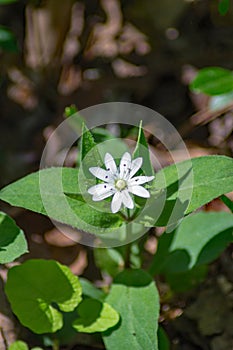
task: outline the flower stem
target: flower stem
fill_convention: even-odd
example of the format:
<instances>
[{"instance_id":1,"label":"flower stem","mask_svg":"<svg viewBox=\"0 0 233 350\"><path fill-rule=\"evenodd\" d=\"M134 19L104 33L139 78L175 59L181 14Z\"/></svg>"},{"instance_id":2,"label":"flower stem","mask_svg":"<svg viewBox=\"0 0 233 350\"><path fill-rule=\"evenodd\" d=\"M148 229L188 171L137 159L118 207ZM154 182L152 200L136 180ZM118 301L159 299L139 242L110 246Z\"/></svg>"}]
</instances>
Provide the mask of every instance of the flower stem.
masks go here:
<instances>
[{"instance_id":1,"label":"flower stem","mask_svg":"<svg viewBox=\"0 0 233 350\"><path fill-rule=\"evenodd\" d=\"M59 348L59 341L56 337L55 339L53 339L52 349L55 350L59 350L60 346Z\"/></svg>"},{"instance_id":2,"label":"flower stem","mask_svg":"<svg viewBox=\"0 0 233 350\"><path fill-rule=\"evenodd\" d=\"M125 268L130 268L131 263L130 261L131 251L131 247L132 243L131 242L126 245L125 260ZM130 215L130 211L131 210L127 209L127 218L128 224L127 222L126 227L127 239L130 238L131 232L132 234L131 230L132 228L130 223L131 219Z\"/></svg>"}]
</instances>

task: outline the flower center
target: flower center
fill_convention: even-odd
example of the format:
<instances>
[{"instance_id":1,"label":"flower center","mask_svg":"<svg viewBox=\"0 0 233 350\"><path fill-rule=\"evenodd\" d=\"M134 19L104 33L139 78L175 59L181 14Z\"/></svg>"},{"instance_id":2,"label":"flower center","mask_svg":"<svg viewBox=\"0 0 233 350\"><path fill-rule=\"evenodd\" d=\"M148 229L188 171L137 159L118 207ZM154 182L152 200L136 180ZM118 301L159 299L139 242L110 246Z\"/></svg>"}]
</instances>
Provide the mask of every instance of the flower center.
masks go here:
<instances>
[{"instance_id":1,"label":"flower center","mask_svg":"<svg viewBox=\"0 0 233 350\"><path fill-rule=\"evenodd\" d=\"M120 191L126 188L127 184L125 180L120 179L116 181L115 184L116 189Z\"/></svg>"}]
</instances>

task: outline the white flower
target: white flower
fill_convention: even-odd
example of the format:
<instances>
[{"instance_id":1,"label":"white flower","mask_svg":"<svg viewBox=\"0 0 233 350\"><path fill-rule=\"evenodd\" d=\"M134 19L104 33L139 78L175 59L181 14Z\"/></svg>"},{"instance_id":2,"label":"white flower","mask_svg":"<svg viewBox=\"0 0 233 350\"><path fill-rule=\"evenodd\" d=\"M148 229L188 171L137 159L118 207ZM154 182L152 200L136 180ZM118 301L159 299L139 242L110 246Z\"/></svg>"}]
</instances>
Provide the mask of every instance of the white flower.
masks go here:
<instances>
[{"instance_id":1,"label":"white flower","mask_svg":"<svg viewBox=\"0 0 233 350\"><path fill-rule=\"evenodd\" d=\"M108 153L106 153L104 161L106 170L99 167L92 167L88 170L97 178L104 181L104 183L98 184L88 189L88 193L92 195L93 201L100 201L111 196L113 196L111 204L111 211L114 213L118 212L123 204L126 208L133 209L134 207L134 202L130 194L130 193L145 198L150 198L150 192L140 185L144 184L154 179L154 176L139 176L133 177L142 166L143 160L140 156L132 161L130 153L126 152L121 159L119 168L118 169L112 156Z\"/></svg>"}]
</instances>

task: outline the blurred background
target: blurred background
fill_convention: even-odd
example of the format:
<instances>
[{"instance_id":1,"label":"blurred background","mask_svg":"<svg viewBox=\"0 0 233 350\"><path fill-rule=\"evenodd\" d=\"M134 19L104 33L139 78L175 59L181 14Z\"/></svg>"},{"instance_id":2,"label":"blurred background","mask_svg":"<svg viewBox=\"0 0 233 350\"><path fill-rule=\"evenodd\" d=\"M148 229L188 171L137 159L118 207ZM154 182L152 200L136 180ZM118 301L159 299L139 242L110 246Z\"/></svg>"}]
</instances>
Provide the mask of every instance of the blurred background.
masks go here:
<instances>
[{"instance_id":1,"label":"blurred background","mask_svg":"<svg viewBox=\"0 0 233 350\"><path fill-rule=\"evenodd\" d=\"M68 0L0 0L0 183L1 187L39 168L40 159L45 144L52 131L64 120L64 111L67 106L74 105L80 110L98 103L122 101L140 104L151 108L160 113L176 127L185 141L192 157L211 154L233 155L233 116L232 111L233 92L230 106L217 110L210 107L210 96L192 92L188 86L202 67L217 66L233 70L233 3L229 0ZM217 263L210 266L209 277L201 289L189 294L175 297L170 305L162 295L161 318L173 342L173 349L195 350L199 349L226 350L232 348L232 340L223 334L232 324L232 313L228 310L215 318L210 316L213 305L220 311L228 297L232 305L232 270L232 254L229 248ZM100 272L94 265L93 252L63 236L45 217L19 209L6 207L3 203L3 209L8 211L26 232L31 252L24 258L44 258L55 259L69 266L73 273L86 276L91 280L101 280ZM169 161L166 151L146 134L161 164L167 165ZM185 307L197 299L193 313L183 318L177 318ZM205 210L225 210L219 199L206 206ZM146 249L152 255L156 249L155 238L152 237ZM201 331L197 331L196 323L192 323L191 319L201 323ZM175 320L171 327L170 320Z\"/></svg>"},{"instance_id":2,"label":"blurred background","mask_svg":"<svg viewBox=\"0 0 233 350\"><path fill-rule=\"evenodd\" d=\"M232 141L225 142L232 131L232 115L226 115L213 124L202 121L211 117L205 114L208 101L208 96L192 94L187 86L194 77L199 68L210 66L219 66L231 69L233 60L233 6L220 10L220 2L227 4L228 0L143 0L89 0L85 1L68 0L64 1L56 0L0 0L0 167L0 186L4 185L38 168L41 153L47 137L56 126L62 121L65 107L74 103L79 110L94 104L113 101L126 101L141 104L158 111L175 126L187 142L192 156L211 153L223 153L228 154L232 152ZM190 121L194 113L201 111L202 126L194 127Z\"/></svg>"}]
</instances>

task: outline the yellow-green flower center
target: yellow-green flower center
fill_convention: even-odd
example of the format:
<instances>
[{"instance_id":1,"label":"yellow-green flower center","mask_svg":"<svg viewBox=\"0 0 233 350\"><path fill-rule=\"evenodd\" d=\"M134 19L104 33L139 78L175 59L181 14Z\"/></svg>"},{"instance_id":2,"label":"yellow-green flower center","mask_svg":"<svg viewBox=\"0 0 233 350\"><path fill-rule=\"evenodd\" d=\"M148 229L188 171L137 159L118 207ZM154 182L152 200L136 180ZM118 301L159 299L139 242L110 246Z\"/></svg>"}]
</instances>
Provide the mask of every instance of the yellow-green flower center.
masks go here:
<instances>
[{"instance_id":1,"label":"yellow-green flower center","mask_svg":"<svg viewBox=\"0 0 233 350\"><path fill-rule=\"evenodd\" d=\"M116 189L120 191L126 188L127 186L127 184L125 180L120 179L116 181L115 184Z\"/></svg>"}]
</instances>

